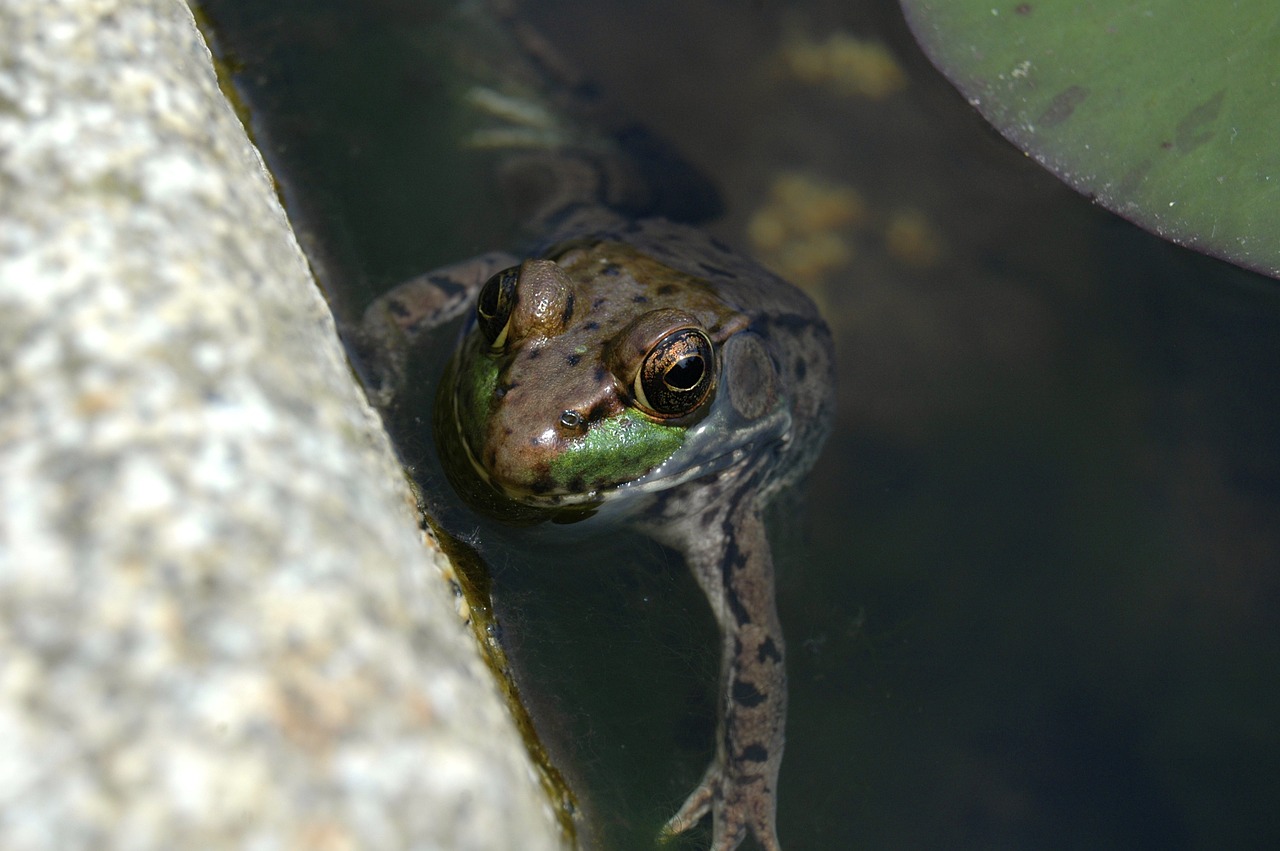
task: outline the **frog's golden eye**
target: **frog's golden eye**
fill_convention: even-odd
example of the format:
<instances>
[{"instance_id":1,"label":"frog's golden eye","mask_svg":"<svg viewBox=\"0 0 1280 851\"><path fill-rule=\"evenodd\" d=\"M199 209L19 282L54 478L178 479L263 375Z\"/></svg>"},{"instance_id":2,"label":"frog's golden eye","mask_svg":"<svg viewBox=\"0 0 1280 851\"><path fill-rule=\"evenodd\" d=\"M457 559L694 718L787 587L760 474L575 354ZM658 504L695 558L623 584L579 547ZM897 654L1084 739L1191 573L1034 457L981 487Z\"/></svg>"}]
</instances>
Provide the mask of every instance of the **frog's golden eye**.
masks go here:
<instances>
[{"instance_id":1,"label":"frog's golden eye","mask_svg":"<svg viewBox=\"0 0 1280 851\"><path fill-rule=\"evenodd\" d=\"M493 349L501 349L505 343L513 310L517 301L517 284L519 279L520 267L511 267L495 274L483 285L477 298L476 312L479 328Z\"/></svg>"},{"instance_id":2,"label":"frog's golden eye","mask_svg":"<svg viewBox=\"0 0 1280 851\"><path fill-rule=\"evenodd\" d=\"M714 354L712 344L707 335L699 329L686 327L675 330L662 337L646 354L635 377L633 391L636 402L647 412L662 418L678 418L689 414L696 410L708 396L714 384Z\"/></svg>"}]
</instances>

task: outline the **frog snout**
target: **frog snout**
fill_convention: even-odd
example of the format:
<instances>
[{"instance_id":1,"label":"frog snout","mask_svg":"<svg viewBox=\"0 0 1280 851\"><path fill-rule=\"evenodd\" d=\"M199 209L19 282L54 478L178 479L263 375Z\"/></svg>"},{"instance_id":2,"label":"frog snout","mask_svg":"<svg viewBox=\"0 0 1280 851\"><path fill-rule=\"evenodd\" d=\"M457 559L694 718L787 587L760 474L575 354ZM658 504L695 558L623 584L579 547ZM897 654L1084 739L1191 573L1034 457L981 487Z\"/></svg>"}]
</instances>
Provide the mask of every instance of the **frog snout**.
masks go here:
<instances>
[{"instance_id":1,"label":"frog snout","mask_svg":"<svg viewBox=\"0 0 1280 851\"><path fill-rule=\"evenodd\" d=\"M490 444L482 454L482 461L494 485L507 493L543 495L561 490L552 477L553 461L564 452L565 430L558 415L540 428L532 427L526 422L522 432L508 426L500 428L496 434L491 434Z\"/></svg>"}]
</instances>

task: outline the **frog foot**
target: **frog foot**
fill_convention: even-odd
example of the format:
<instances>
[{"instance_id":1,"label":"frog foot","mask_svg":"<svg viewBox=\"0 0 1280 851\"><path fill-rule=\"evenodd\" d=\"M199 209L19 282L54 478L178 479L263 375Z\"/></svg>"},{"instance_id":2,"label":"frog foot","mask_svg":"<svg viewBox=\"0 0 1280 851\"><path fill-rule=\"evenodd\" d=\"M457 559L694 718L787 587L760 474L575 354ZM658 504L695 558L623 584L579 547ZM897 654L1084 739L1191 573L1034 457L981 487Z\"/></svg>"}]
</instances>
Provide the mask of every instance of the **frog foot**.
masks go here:
<instances>
[{"instance_id":1,"label":"frog foot","mask_svg":"<svg viewBox=\"0 0 1280 851\"><path fill-rule=\"evenodd\" d=\"M508 94L486 86L475 86L465 95L468 104L482 114L497 119L497 123L478 129L471 133L467 141L468 147L480 149L554 149L567 144L569 135L553 113L535 99Z\"/></svg>"},{"instance_id":2,"label":"frog foot","mask_svg":"<svg viewBox=\"0 0 1280 851\"><path fill-rule=\"evenodd\" d=\"M680 809L664 826L659 839L664 842L690 829L710 812L713 819L713 836L710 851L735 851L745 838L749 830L764 851L781 851L774 822L776 808L773 788L764 774L744 774L735 777L735 771L726 772L721 762L717 760L711 764L699 785L690 795Z\"/></svg>"}]
</instances>

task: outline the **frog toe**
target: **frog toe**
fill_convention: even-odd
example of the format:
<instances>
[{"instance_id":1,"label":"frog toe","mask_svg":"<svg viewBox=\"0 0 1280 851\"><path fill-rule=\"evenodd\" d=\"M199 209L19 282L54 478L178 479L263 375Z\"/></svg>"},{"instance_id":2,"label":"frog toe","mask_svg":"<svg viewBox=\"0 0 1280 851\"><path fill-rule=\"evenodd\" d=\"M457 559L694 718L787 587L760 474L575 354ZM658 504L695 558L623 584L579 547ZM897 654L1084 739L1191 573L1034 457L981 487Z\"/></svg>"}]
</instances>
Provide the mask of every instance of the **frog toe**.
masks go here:
<instances>
[{"instance_id":1,"label":"frog toe","mask_svg":"<svg viewBox=\"0 0 1280 851\"><path fill-rule=\"evenodd\" d=\"M772 789L758 782L742 784L731 781L719 767L713 764L699 785L689 796L679 810L662 829L660 839L665 841L688 830L710 812L713 818L713 834L710 851L735 851L750 831L764 851L781 851L774 822L775 802Z\"/></svg>"},{"instance_id":2,"label":"frog toe","mask_svg":"<svg viewBox=\"0 0 1280 851\"><path fill-rule=\"evenodd\" d=\"M483 149L555 149L566 144L567 135L557 118L544 105L533 99L509 94L481 85L468 90L466 100L472 108L495 121L489 125L474 131L467 140L468 147Z\"/></svg>"},{"instance_id":3,"label":"frog toe","mask_svg":"<svg viewBox=\"0 0 1280 851\"><path fill-rule=\"evenodd\" d=\"M718 789L722 781L721 775L714 764L697 788L691 793L676 814L669 819L662 829L660 839L664 841L682 833L694 826L710 811Z\"/></svg>"}]
</instances>

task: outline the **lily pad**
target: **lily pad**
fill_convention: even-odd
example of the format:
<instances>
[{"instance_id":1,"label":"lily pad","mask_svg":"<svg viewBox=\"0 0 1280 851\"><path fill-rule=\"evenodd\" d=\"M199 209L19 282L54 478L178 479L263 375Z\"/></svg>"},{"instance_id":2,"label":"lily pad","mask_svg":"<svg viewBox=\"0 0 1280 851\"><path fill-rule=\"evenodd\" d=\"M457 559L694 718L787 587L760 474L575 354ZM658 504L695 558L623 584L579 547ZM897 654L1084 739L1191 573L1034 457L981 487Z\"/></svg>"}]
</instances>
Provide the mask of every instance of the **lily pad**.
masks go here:
<instances>
[{"instance_id":1,"label":"lily pad","mask_svg":"<svg viewBox=\"0 0 1280 851\"><path fill-rule=\"evenodd\" d=\"M1070 185L1115 212L1168 239L1280 278L1280 5L1273 0L1233 0L1216 4L1194 0L1096 0L1086 3L1012 2L1005 0L901 0L910 26L932 60L1001 133Z\"/></svg>"}]
</instances>

